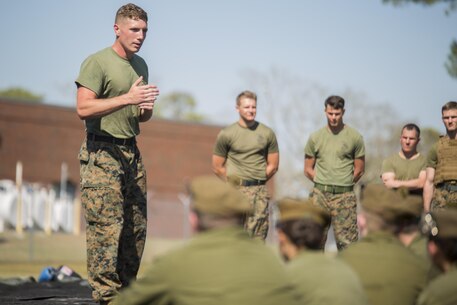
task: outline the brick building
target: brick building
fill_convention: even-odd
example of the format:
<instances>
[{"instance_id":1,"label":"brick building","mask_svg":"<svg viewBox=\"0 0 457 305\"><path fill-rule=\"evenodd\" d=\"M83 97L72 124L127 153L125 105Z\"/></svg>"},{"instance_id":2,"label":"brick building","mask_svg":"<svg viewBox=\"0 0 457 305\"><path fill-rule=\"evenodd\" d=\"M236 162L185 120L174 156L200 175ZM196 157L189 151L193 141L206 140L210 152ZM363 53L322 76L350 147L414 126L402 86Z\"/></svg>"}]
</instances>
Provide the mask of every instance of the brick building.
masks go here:
<instances>
[{"instance_id":1,"label":"brick building","mask_svg":"<svg viewBox=\"0 0 457 305\"><path fill-rule=\"evenodd\" d=\"M157 119L141 124L141 133L137 140L148 174L148 214L149 220L148 235L156 237L182 237L186 229L184 223L185 215L180 195L185 193L185 181L194 176L204 174L211 174L211 159L214 142L221 126L199 124ZM85 136L83 123L77 116L76 109L4 99L0 98L0 179L15 179L17 160L23 163L23 180L29 182L38 182L47 184L60 182L61 165L64 161L68 167L68 178L79 190L79 163L77 159L79 148Z\"/></svg>"}]
</instances>

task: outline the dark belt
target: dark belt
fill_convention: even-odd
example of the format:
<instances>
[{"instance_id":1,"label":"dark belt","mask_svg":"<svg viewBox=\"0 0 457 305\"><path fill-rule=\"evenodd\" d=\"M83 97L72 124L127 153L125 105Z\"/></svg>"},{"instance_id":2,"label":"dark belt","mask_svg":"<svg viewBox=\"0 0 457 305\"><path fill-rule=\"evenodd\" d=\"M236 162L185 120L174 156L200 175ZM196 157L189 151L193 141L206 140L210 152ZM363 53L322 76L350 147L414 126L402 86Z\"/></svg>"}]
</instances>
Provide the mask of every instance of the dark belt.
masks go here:
<instances>
[{"instance_id":1,"label":"dark belt","mask_svg":"<svg viewBox=\"0 0 457 305\"><path fill-rule=\"evenodd\" d=\"M414 190L409 190L408 193L409 195L418 196L423 196L423 189L412 189Z\"/></svg>"},{"instance_id":2,"label":"dark belt","mask_svg":"<svg viewBox=\"0 0 457 305\"><path fill-rule=\"evenodd\" d=\"M243 186L257 186L264 185L266 184L266 180L241 180L240 185Z\"/></svg>"},{"instance_id":3,"label":"dark belt","mask_svg":"<svg viewBox=\"0 0 457 305\"><path fill-rule=\"evenodd\" d=\"M98 135L91 133L87 133L87 139L91 141L102 142L114 144L119 145L129 146L133 146L137 143L135 137L133 137L125 139L118 138L110 136Z\"/></svg>"},{"instance_id":4,"label":"dark belt","mask_svg":"<svg viewBox=\"0 0 457 305\"><path fill-rule=\"evenodd\" d=\"M316 183L315 182L314 187L323 192L325 192L335 194L340 194L353 191L353 186L341 186L331 185L327 185Z\"/></svg>"},{"instance_id":5,"label":"dark belt","mask_svg":"<svg viewBox=\"0 0 457 305\"><path fill-rule=\"evenodd\" d=\"M443 182L445 183L441 183L436 186L438 188L449 191L450 192L457 192L457 184L455 183L451 183Z\"/></svg>"},{"instance_id":6,"label":"dark belt","mask_svg":"<svg viewBox=\"0 0 457 305\"><path fill-rule=\"evenodd\" d=\"M266 180L246 180L236 177L230 176L232 177L227 177L227 181L232 184L236 186L257 186L264 185L266 184Z\"/></svg>"}]
</instances>

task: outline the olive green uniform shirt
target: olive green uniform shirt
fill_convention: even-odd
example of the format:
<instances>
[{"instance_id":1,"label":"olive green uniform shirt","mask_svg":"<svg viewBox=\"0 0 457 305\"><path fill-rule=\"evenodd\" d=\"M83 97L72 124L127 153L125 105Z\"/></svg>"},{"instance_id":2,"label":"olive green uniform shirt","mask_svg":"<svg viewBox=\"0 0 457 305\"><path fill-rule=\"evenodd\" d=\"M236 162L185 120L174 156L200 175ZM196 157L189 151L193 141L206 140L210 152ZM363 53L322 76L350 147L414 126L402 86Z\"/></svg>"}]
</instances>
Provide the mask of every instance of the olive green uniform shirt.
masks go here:
<instances>
[{"instance_id":1,"label":"olive green uniform shirt","mask_svg":"<svg viewBox=\"0 0 457 305\"><path fill-rule=\"evenodd\" d=\"M347 248L339 253L340 258L344 260L358 275L372 305L414 305L420 292L423 290L426 284L427 276L426 263L420 258L408 249L393 235L387 232L371 232L358 242L352 244Z\"/></svg>"},{"instance_id":2,"label":"olive green uniform shirt","mask_svg":"<svg viewBox=\"0 0 457 305\"><path fill-rule=\"evenodd\" d=\"M148 80L148 68L144 60L136 54L129 60L121 58L110 46L90 56L82 63L79 76L76 81L77 86L82 86L91 90L96 94L98 99L107 99L119 96L128 93L131 87L140 76L143 76L143 84L147 84ZM120 109L102 117L86 119L86 131L92 133L102 135L108 135L120 138L129 138L140 134L139 123L140 108L136 105L127 105Z\"/></svg>"},{"instance_id":3,"label":"olive green uniform shirt","mask_svg":"<svg viewBox=\"0 0 457 305\"><path fill-rule=\"evenodd\" d=\"M218 156L226 158L226 162L227 176L235 176L247 180L266 180L266 174L267 158L268 154L279 152L277 140L273 131L268 127L263 124L258 122L252 127L243 127L237 122L225 128L218 134L213 153Z\"/></svg>"},{"instance_id":4,"label":"olive green uniform shirt","mask_svg":"<svg viewBox=\"0 0 457 305\"><path fill-rule=\"evenodd\" d=\"M287 264L287 270L292 282L297 288L301 296L302 300L301 304L314 305L368 305L368 300L361 283L354 271L342 261L333 257L330 257L320 251L303 251L295 258Z\"/></svg>"},{"instance_id":5,"label":"olive green uniform shirt","mask_svg":"<svg viewBox=\"0 0 457 305\"><path fill-rule=\"evenodd\" d=\"M222 229L216 229L198 234L188 245L157 260L145 274L144 278L139 280L121 293L115 303L119 305L141 304L206 305L280 305L298 304L296 291L289 283L284 267L279 258L262 243L252 239L241 228L234 227Z\"/></svg>"},{"instance_id":6,"label":"olive green uniform shirt","mask_svg":"<svg viewBox=\"0 0 457 305\"><path fill-rule=\"evenodd\" d=\"M404 159L397 153L392 155L383 161L382 166L382 174L386 173L391 172L395 174L395 179L403 181L410 180L418 178L421 171L425 171L426 165L426 157L421 154L416 158L412 159Z\"/></svg>"},{"instance_id":7,"label":"olive green uniform shirt","mask_svg":"<svg viewBox=\"0 0 457 305\"><path fill-rule=\"evenodd\" d=\"M333 134L327 126L322 128L311 134L305 146L305 155L316 159L315 168L315 173L314 182L327 185L350 186L354 185L353 177L354 171L354 159L361 158L365 156L365 148L363 138L359 132L347 125L337 134Z\"/></svg>"},{"instance_id":8,"label":"olive green uniform shirt","mask_svg":"<svg viewBox=\"0 0 457 305\"><path fill-rule=\"evenodd\" d=\"M419 233L418 234L413 240L410 245L406 247L411 250L411 251L422 259L424 260L426 269L428 270L428 281L429 281L435 278L439 275L441 274L441 272L437 266L433 264L433 263L428 253L427 248L427 238L423 235Z\"/></svg>"},{"instance_id":9,"label":"olive green uniform shirt","mask_svg":"<svg viewBox=\"0 0 457 305\"><path fill-rule=\"evenodd\" d=\"M432 281L421 294L418 301L417 305L453 305L457 304L457 294L456 290L457 286L457 266L454 265L451 270L441 275Z\"/></svg>"}]
</instances>

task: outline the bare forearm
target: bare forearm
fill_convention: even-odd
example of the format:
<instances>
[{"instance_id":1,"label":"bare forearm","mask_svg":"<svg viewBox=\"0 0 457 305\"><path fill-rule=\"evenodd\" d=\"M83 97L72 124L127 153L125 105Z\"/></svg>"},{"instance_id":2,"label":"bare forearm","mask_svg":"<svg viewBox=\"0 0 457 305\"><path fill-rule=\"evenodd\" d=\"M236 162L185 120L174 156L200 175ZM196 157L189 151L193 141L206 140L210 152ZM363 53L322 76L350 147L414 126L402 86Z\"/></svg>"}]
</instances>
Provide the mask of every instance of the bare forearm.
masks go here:
<instances>
[{"instance_id":1,"label":"bare forearm","mask_svg":"<svg viewBox=\"0 0 457 305\"><path fill-rule=\"evenodd\" d=\"M109 114L116 111L129 104L128 96L127 97L124 95L108 99L95 99L97 98L89 99L85 99L83 103L78 103L77 108L77 113L81 120L99 117Z\"/></svg>"},{"instance_id":2,"label":"bare forearm","mask_svg":"<svg viewBox=\"0 0 457 305\"><path fill-rule=\"evenodd\" d=\"M431 207L431 203L433 196L434 190L434 186L433 182L427 181L426 181L424 185L423 192L423 196L424 210L425 212L429 212Z\"/></svg>"},{"instance_id":3,"label":"bare forearm","mask_svg":"<svg viewBox=\"0 0 457 305\"><path fill-rule=\"evenodd\" d=\"M363 170L354 170L353 182L356 183L359 181L362 176L363 176L364 172Z\"/></svg>"},{"instance_id":4,"label":"bare forearm","mask_svg":"<svg viewBox=\"0 0 457 305\"><path fill-rule=\"evenodd\" d=\"M147 120L152 116L152 110L154 106L154 102L157 98L159 91L155 85L139 85L143 78L139 77L131 87L127 93L115 97L104 99L100 99L94 91L83 86L79 86L77 92L77 114L82 120L104 116L118 110L127 105L138 105L141 112L140 121Z\"/></svg>"},{"instance_id":5,"label":"bare forearm","mask_svg":"<svg viewBox=\"0 0 457 305\"><path fill-rule=\"evenodd\" d=\"M220 178L224 181L228 180L227 179L226 174L226 165L225 167L226 162L226 158L217 155L213 155L212 160L212 168L214 173Z\"/></svg>"},{"instance_id":6,"label":"bare forearm","mask_svg":"<svg viewBox=\"0 0 457 305\"><path fill-rule=\"evenodd\" d=\"M312 181L314 181L315 174L315 170L312 168L309 169L305 168L304 173L307 178Z\"/></svg>"},{"instance_id":7,"label":"bare forearm","mask_svg":"<svg viewBox=\"0 0 457 305\"><path fill-rule=\"evenodd\" d=\"M411 180L406 180L404 181L400 180L396 180L394 181L397 186L398 184L397 188L402 187L404 187L410 189L421 189L424 187L424 183L423 180L419 179L413 179Z\"/></svg>"},{"instance_id":8,"label":"bare forearm","mask_svg":"<svg viewBox=\"0 0 457 305\"><path fill-rule=\"evenodd\" d=\"M224 167L213 167L213 172L220 178L225 181L227 180L226 173L226 168Z\"/></svg>"},{"instance_id":9,"label":"bare forearm","mask_svg":"<svg viewBox=\"0 0 457 305\"><path fill-rule=\"evenodd\" d=\"M277 172L278 168L278 167L271 165L267 165L266 172L266 180L268 180L272 177L273 177L276 172Z\"/></svg>"},{"instance_id":10,"label":"bare forearm","mask_svg":"<svg viewBox=\"0 0 457 305\"><path fill-rule=\"evenodd\" d=\"M315 165L316 159L308 156L305 156L304 167L304 173L306 177L312 181L314 181L315 173Z\"/></svg>"},{"instance_id":11,"label":"bare forearm","mask_svg":"<svg viewBox=\"0 0 457 305\"><path fill-rule=\"evenodd\" d=\"M356 183L357 183L363 175L364 174L365 164L365 159L364 157L362 158L358 158L354 160L354 165L353 182Z\"/></svg>"}]
</instances>

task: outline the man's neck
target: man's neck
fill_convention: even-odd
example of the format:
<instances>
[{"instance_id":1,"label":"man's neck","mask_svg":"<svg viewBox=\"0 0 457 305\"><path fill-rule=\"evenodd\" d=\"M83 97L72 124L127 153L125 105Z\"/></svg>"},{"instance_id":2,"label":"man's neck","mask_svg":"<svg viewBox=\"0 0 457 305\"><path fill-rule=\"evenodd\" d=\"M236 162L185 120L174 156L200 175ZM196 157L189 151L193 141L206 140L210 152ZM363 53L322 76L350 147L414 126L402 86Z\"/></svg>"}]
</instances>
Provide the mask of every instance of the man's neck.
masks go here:
<instances>
[{"instance_id":1,"label":"man's neck","mask_svg":"<svg viewBox=\"0 0 457 305\"><path fill-rule=\"evenodd\" d=\"M456 140L457 138L457 131L447 131L447 136L452 140Z\"/></svg>"},{"instance_id":2,"label":"man's neck","mask_svg":"<svg viewBox=\"0 0 457 305\"><path fill-rule=\"evenodd\" d=\"M419 154L416 150L409 152L404 152L402 149L400 152L400 156L403 158L408 160L417 158L419 155Z\"/></svg>"},{"instance_id":3,"label":"man's neck","mask_svg":"<svg viewBox=\"0 0 457 305\"><path fill-rule=\"evenodd\" d=\"M345 126L345 124L343 123L337 126L333 126L327 125L327 127L333 134L337 134L343 130Z\"/></svg>"},{"instance_id":4,"label":"man's neck","mask_svg":"<svg viewBox=\"0 0 457 305\"><path fill-rule=\"evenodd\" d=\"M399 233L398 236L399 240L406 246L408 247L419 234L419 232L415 232L411 233Z\"/></svg>"},{"instance_id":5,"label":"man's neck","mask_svg":"<svg viewBox=\"0 0 457 305\"><path fill-rule=\"evenodd\" d=\"M116 40L112 46L112 49L121 57L127 60L129 60L133 57L133 53L131 54L126 52L126 51Z\"/></svg>"},{"instance_id":6,"label":"man's neck","mask_svg":"<svg viewBox=\"0 0 457 305\"><path fill-rule=\"evenodd\" d=\"M241 126L245 128L249 128L253 127L256 123L256 121L255 120L249 121L243 120L245 119L240 118L238 122L240 126Z\"/></svg>"}]
</instances>

